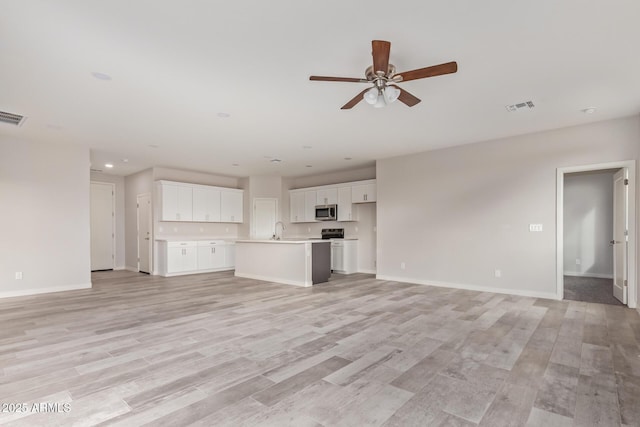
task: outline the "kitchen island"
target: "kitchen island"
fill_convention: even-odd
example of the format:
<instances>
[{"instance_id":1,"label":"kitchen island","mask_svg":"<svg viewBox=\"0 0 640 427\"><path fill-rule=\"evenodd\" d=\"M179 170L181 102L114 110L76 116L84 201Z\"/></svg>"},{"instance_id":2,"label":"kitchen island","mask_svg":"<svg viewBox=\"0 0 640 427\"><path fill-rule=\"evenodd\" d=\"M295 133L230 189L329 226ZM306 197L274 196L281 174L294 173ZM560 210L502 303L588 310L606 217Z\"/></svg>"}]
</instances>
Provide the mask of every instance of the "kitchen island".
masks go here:
<instances>
[{"instance_id":1,"label":"kitchen island","mask_svg":"<svg viewBox=\"0 0 640 427\"><path fill-rule=\"evenodd\" d=\"M330 240L283 239L281 240L236 240L236 253L235 276L298 286L308 287L318 283L328 282L331 272L330 260L331 256Z\"/></svg>"}]
</instances>

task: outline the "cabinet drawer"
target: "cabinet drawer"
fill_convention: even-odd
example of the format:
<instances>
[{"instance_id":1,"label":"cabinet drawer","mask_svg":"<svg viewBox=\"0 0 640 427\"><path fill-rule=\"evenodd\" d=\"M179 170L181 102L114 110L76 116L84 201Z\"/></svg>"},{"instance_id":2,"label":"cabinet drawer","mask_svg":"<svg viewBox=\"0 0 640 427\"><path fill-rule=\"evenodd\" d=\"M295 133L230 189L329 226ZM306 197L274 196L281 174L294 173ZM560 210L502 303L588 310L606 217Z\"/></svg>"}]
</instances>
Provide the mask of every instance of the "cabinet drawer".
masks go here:
<instances>
[{"instance_id":1,"label":"cabinet drawer","mask_svg":"<svg viewBox=\"0 0 640 427\"><path fill-rule=\"evenodd\" d=\"M207 247L225 245L226 243L225 241L221 240L208 240L206 241L198 241L197 243L198 247Z\"/></svg>"},{"instance_id":2,"label":"cabinet drawer","mask_svg":"<svg viewBox=\"0 0 640 427\"><path fill-rule=\"evenodd\" d=\"M194 241L176 241L172 242L167 242L167 247L171 248L174 247L196 247L198 242Z\"/></svg>"}]
</instances>

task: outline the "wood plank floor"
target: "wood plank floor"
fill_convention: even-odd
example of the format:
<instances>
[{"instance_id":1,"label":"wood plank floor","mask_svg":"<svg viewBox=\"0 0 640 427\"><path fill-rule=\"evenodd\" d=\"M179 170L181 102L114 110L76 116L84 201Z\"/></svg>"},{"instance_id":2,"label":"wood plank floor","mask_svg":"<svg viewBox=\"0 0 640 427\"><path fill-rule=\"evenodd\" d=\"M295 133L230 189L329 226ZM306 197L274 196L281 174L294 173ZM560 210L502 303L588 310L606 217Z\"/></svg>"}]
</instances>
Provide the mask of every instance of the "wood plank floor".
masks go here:
<instances>
[{"instance_id":1,"label":"wood plank floor","mask_svg":"<svg viewBox=\"0 0 640 427\"><path fill-rule=\"evenodd\" d=\"M571 301L556 301L380 281L369 275L333 276L331 282L308 289L232 277L229 272L166 278L127 272L102 272L93 274L94 289L0 300L0 404L26 404L26 413L6 406L0 416L2 426L86 425L157 426L289 426L640 426L640 319L635 309ZM59 412L32 412L34 403L59 404Z\"/></svg>"}]
</instances>

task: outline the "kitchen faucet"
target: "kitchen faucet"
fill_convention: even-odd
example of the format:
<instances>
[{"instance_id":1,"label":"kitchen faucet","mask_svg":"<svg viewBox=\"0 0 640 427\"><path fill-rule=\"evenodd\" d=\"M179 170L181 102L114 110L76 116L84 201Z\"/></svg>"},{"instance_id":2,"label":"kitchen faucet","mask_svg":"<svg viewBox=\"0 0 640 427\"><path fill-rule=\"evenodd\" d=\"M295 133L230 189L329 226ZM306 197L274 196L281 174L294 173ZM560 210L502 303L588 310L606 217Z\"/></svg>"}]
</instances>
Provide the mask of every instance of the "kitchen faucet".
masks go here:
<instances>
[{"instance_id":1,"label":"kitchen faucet","mask_svg":"<svg viewBox=\"0 0 640 427\"><path fill-rule=\"evenodd\" d=\"M285 230L285 226L283 222L282 221L278 221L275 223L275 227L273 239L276 240L281 240L283 231ZM278 234L278 225L281 225L281 229L280 234Z\"/></svg>"}]
</instances>

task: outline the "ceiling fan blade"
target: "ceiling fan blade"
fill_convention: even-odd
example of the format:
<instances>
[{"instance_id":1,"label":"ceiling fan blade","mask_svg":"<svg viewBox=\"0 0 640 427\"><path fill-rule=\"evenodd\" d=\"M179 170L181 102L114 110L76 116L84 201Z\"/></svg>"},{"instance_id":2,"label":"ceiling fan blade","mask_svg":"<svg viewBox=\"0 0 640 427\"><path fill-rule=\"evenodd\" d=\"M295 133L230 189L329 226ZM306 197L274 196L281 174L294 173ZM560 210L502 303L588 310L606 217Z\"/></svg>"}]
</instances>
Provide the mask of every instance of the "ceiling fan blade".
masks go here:
<instances>
[{"instance_id":1,"label":"ceiling fan blade","mask_svg":"<svg viewBox=\"0 0 640 427\"><path fill-rule=\"evenodd\" d=\"M402 102L406 105L410 107L411 107L421 102L421 100L408 92L405 90L395 85L390 85L400 90L400 95L398 96L398 100Z\"/></svg>"},{"instance_id":2,"label":"ceiling fan blade","mask_svg":"<svg viewBox=\"0 0 640 427\"><path fill-rule=\"evenodd\" d=\"M423 68L400 73L398 73L393 77L394 81L402 82L448 74L457 72L457 62L450 62L442 64ZM395 79L399 77L401 79Z\"/></svg>"},{"instance_id":3,"label":"ceiling fan blade","mask_svg":"<svg viewBox=\"0 0 640 427\"><path fill-rule=\"evenodd\" d=\"M311 76L310 75L309 80L314 81L321 81L344 82L349 82L368 83L369 81L365 79L359 78L349 78L337 77L315 76Z\"/></svg>"},{"instance_id":4,"label":"ceiling fan blade","mask_svg":"<svg viewBox=\"0 0 640 427\"><path fill-rule=\"evenodd\" d=\"M381 72L383 76L386 75L388 70L389 64L390 46L390 42L386 41L377 40L373 40L372 43L373 69L375 73Z\"/></svg>"},{"instance_id":5,"label":"ceiling fan blade","mask_svg":"<svg viewBox=\"0 0 640 427\"><path fill-rule=\"evenodd\" d=\"M369 87L361 92L343 106L342 105L341 109L350 109L352 108L361 101L363 100L364 93L370 89Z\"/></svg>"}]
</instances>

